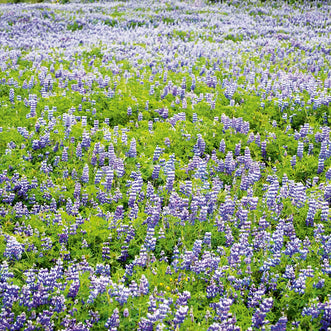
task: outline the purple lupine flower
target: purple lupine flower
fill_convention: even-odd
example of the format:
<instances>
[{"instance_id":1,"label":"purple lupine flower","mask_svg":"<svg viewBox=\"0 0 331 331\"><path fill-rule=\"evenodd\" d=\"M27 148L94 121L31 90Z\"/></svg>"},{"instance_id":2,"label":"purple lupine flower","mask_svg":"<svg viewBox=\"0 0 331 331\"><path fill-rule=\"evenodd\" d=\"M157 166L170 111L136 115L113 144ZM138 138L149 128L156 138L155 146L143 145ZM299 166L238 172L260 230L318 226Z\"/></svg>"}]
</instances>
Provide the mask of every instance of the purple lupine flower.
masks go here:
<instances>
[{"instance_id":1,"label":"purple lupine flower","mask_svg":"<svg viewBox=\"0 0 331 331\"><path fill-rule=\"evenodd\" d=\"M156 311L157 307L156 302L156 298L152 295L149 296L148 308L148 312L150 313L154 313Z\"/></svg>"},{"instance_id":2,"label":"purple lupine flower","mask_svg":"<svg viewBox=\"0 0 331 331\"><path fill-rule=\"evenodd\" d=\"M180 306L176 312L174 317L173 321L175 325L176 326L177 326L181 325L184 321L187 315L189 308L188 306Z\"/></svg>"},{"instance_id":3,"label":"purple lupine flower","mask_svg":"<svg viewBox=\"0 0 331 331\"><path fill-rule=\"evenodd\" d=\"M267 143L265 139L261 144L261 153L263 158L266 158L266 151Z\"/></svg>"},{"instance_id":4,"label":"purple lupine flower","mask_svg":"<svg viewBox=\"0 0 331 331\"><path fill-rule=\"evenodd\" d=\"M323 172L324 170L324 159L319 158L318 161L318 165L317 174L319 174Z\"/></svg>"},{"instance_id":5,"label":"purple lupine flower","mask_svg":"<svg viewBox=\"0 0 331 331\"><path fill-rule=\"evenodd\" d=\"M89 169L88 164L85 164L83 170L81 178L81 181L84 183L88 183L89 181Z\"/></svg>"},{"instance_id":6,"label":"purple lupine flower","mask_svg":"<svg viewBox=\"0 0 331 331\"><path fill-rule=\"evenodd\" d=\"M301 143L299 140L298 145L297 151L297 155L301 160L303 156L304 145L302 141Z\"/></svg>"},{"instance_id":7,"label":"purple lupine flower","mask_svg":"<svg viewBox=\"0 0 331 331\"><path fill-rule=\"evenodd\" d=\"M19 293L20 287L16 285L7 284L3 287L5 287L2 297L2 303L3 309L8 309L10 310L14 303L14 302L18 301L19 297Z\"/></svg>"},{"instance_id":8,"label":"purple lupine flower","mask_svg":"<svg viewBox=\"0 0 331 331\"><path fill-rule=\"evenodd\" d=\"M105 242L103 243L102 252L102 256L103 260L110 259L110 253L109 242Z\"/></svg>"},{"instance_id":9,"label":"purple lupine flower","mask_svg":"<svg viewBox=\"0 0 331 331\"><path fill-rule=\"evenodd\" d=\"M211 324L207 330L208 331L221 331L223 330L223 326L219 323L215 323L217 322L213 323L212 326Z\"/></svg>"},{"instance_id":10,"label":"purple lupine flower","mask_svg":"<svg viewBox=\"0 0 331 331\"><path fill-rule=\"evenodd\" d=\"M21 314L17 316L15 323L13 325L13 330L18 330L23 329L24 326L27 320L27 317L25 312L21 313Z\"/></svg>"},{"instance_id":11,"label":"purple lupine flower","mask_svg":"<svg viewBox=\"0 0 331 331\"><path fill-rule=\"evenodd\" d=\"M210 232L206 232L203 240L203 243L210 248L211 248L211 241L212 233Z\"/></svg>"},{"instance_id":12,"label":"purple lupine flower","mask_svg":"<svg viewBox=\"0 0 331 331\"><path fill-rule=\"evenodd\" d=\"M258 309L257 309L252 318L252 326L256 328L259 328L266 324L270 323L269 322L268 320L265 320L266 315L271 309L273 305L273 299L271 298L266 298L266 300L265 298Z\"/></svg>"},{"instance_id":13,"label":"purple lupine flower","mask_svg":"<svg viewBox=\"0 0 331 331\"><path fill-rule=\"evenodd\" d=\"M95 311L95 312L91 310L89 310L89 317L90 315L89 322L92 324L96 324L100 319L100 315L98 311Z\"/></svg>"},{"instance_id":14,"label":"purple lupine flower","mask_svg":"<svg viewBox=\"0 0 331 331\"><path fill-rule=\"evenodd\" d=\"M126 307L123 311L123 315L125 318L129 317L130 313L129 315L129 309L127 308Z\"/></svg>"},{"instance_id":15,"label":"purple lupine flower","mask_svg":"<svg viewBox=\"0 0 331 331\"><path fill-rule=\"evenodd\" d=\"M201 134L198 134L197 144L201 155L203 155L205 150L206 144Z\"/></svg>"},{"instance_id":16,"label":"purple lupine flower","mask_svg":"<svg viewBox=\"0 0 331 331\"><path fill-rule=\"evenodd\" d=\"M9 92L9 99L12 104L14 101L14 99L15 93L13 88L11 88Z\"/></svg>"},{"instance_id":17,"label":"purple lupine flower","mask_svg":"<svg viewBox=\"0 0 331 331\"><path fill-rule=\"evenodd\" d=\"M322 326L321 330L327 330L331 325L331 300L329 299L325 304L321 304L320 306L320 310L323 311L323 315L321 321Z\"/></svg>"},{"instance_id":18,"label":"purple lupine flower","mask_svg":"<svg viewBox=\"0 0 331 331\"><path fill-rule=\"evenodd\" d=\"M97 156L94 150L90 161L90 162L92 166L96 166L97 164Z\"/></svg>"},{"instance_id":19,"label":"purple lupine flower","mask_svg":"<svg viewBox=\"0 0 331 331\"><path fill-rule=\"evenodd\" d=\"M161 148L157 145L155 150L154 153L153 158L153 162L156 162L160 157L162 152L162 148Z\"/></svg>"},{"instance_id":20,"label":"purple lupine flower","mask_svg":"<svg viewBox=\"0 0 331 331\"><path fill-rule=\"evenodd\" d=\"M325 201L327 201L330 205L331 201L331 185L327 185L325 188L324 193L324 197Z\"/></svg>"},{"instance_id":21,"label":"purple lupine flower","mask_svg":"<svg viewBox=\"0 0 331 331\"><path fill-rule=\"evenodd\" d=\"M149 283L145 275L143 274L141 277L140 281L139 290L139 294L142 295L147 295L149 292Z\"/></svg>"},{"instance_id":22,"label":"purple lupine flower","mask_svg":"<svg viewBox=\"0 0 331 331\"><path fill-rule=\"evenodd\" d=\"M16 238L12 236L9 236L6 238L7 242L4 254L4 257L8 258L10 260L19 260L21 259L24 248L22 244L18 242Z\"/></svg>"},{"instance_id":23,"label":"purple lupine flower","mask_svg":"<svg viewBox=\"0 0 331 331\"><path fill-rule=\"evenodd\" d=\"M152 323L156 321L152 321L149 319L154 317L153 316L149 316L149 318L141 318L141 319L138 324L138 331L153 331L154 329L154 323Z\"/></svg>"},{"instance_id":24,"label":"purple lupine flower","mask_svg":"<svg viewBox=\"0 0 331 331\"><path fill-rule=\"evenodd\" d=\"M325 176L327 180L331 180L331 167L325 172Z\"/></svg>"},{"instance_id":25,"label":"purple lupine flower","mask_svg":"<svg viewBox=\"0 0 331 331\"><path fill-rule=\"evenodd\" d=\"M109 167L107 167L106 172L105 182L103 183L106 190L108 192L110 191L112 187L112 183L114 178L114 171Z\"/></svg>"},{"instance_id":26,"label":"purple lupine flower","mask_svg":"<svg viewBox=\"0 0 331 331\"><path fill-rule=\"evenodd\" d=\"M167 136L164 140L164 144L168 147L172 146L171 145L171 142L169 138Z\"/></svg>"},{"instance_id":27,"label":"purple lupine flower","mask_svg":"<svg viewBox=\"0 0 331 331\"><path fill-rule=\"evenodd\" d=\"M314 145L311 143L309 143L308 148L308 155L313 155L313 149Z\"/></svg>"},{"instance_id":28,"label":"purple lupine flower","mask_svg":"<svg viewBox=\"0 0 331 331\"><path fill-rule=\"evenodd\" d=\"M324 160L326 160L327 156L327 143L324 139L324 141L322 141L321 146L319 157L319 159Z\"/></svg>"},{"instance_id":29,"label":"purple lupine flower","mask_svg":"<svg viewBox=\"0 0 331 331\"><path fill-rule=\"evenodd\" d=\"M214 309L217 315L216 318L217 319L220 321L225 321L229 316L229 311L231 306L233 302L233 300L228 298L221 298L219 302L217 303L212 303L211 302L210 307Z\"/></svg>"},{"instance_id":30,"label":"purple lupine flower","mask_svg":"<svg viewBox=\"0 0 331 331\"><path fill-rule=\"evenodd\" d=\"M111 142L110 145L108 147L108 153L109 165L110 167L114 166L116 158L116 157L113 144Z\"/></svg>"},{"instance_id":31,"label":"purple lupine flower","mask_svg":"<svg viewBox=\"0 0 331 331\"><path fill-rule=\"evenodd\" d=\"M169 192L171 192L172 191L175 180L175 171L173 170L169 170L167 174L166 186Z\"/></svg>"},{"instance_id":32,"label":"purple lupine flower","mask_svg":"<svg viewBox=\"0 0 331 331\"><path fill-rule=\"evenodd\" d=\"M232 174L232 173L234 170L232 163L233 163L233 155L232 151L229 151L226 156L225 161L225 169L228 174Z\"/></svg>"},{"instance_id":33,"label":"purple lupine flower","mask_svg":"<svg viewBox=\"0 0 331 331\"><path fill-rule=\"evenodd\" d=\"M53 243L50 237L45 237L41 239L42 244L41 245L43 251L47 251L51 250Z\"/></svg>"},{"instance_id":34,"label":"purple lupine flower","mask_svg":"<svg viewBox=\"0 0 331 331\"><path fill-rule=\"evenodd\" d=\"M294 280L295 278L295 274L293 266L287 265L285 270L285 274L284 272L283 277L290 280Z\"/></svg>"},{"instance_id":35,"label":"purple lupine flower","mask_svg":"<svg viewBox=\"0 0 331 331\"><path fill-rule=\"evenodd\" d=\"M268 207L270 208L274 206L276 202L277 192L278 192L279 184L277 180L275 180L269 187L267 194L267 200L266 202Z\"/></svg>"},{"instance_id":36,"label":"purple lupine flower","mask_svg":"<svg viewBox=\"0 0 331 331\"><path fill-rule=\"evenodd\" d=\"M232 246L230 245L232 244L234 240L234 236L233 238L231 227L230 229L229 225L226 225L225 235L226 241L226 245L227 247Z\"/></svg>"},{"instance_id":37,"label":"purple lupine flower","mask_svg":"<svg viewBox=\"0 0 331 331\"><path fill-rule=\"evenodd\" d=\"M100 184L102 177L103 173L101 169L98 169L95 175L95 182L94 180L95 185L96 185Z\"/></svg>"},{"instance_id":38,"label":"purple lupine flower","mask_svg":"<svg viewBox=\"0 0 331 331\"><path fill-rule=\"evenodd\" d=\"M36 115L37 98L37 96L35 95L30 95L29 95L29 99L30 99L30 96L31 96L31 100L29 100L29 101L30 105L30 112L29 116L31 117L35 117Z\"/></svg>"},{"instance_id":39,"label":"purple lupine flower","mask_svg":"<svg viewBox=\"0 0 331 331\"><path fill-rule=\"evenodd\" d=\"M145 238L145 242L144 244L147 250L152 251L154 251L156 246L156 238L154 237L155 233L155 229L150 227L147 229L147 233Z\"/></svg>"},{"instance_id":40,"label":"purple lupine flower","mask_svg":"<svg viewBox=\"0 0 331 331\"><path fill-rule=\"evenodd\" d=\"M226 145L224 139L222 139L219 146L219 150L220 152L225 153Z\"/></svg>"},{"instance_id":41,"label":"purple lupine flower","mask_svg":"<svg viewBox=\"0 0 331 331\"><path fill-rule=\"evenodd\" d=\"M217 296L220 292L220 288L221 289L218 285L216 285L214 281L211 281L210 286L209 284L206 288L206 297L209 298L213 298Z\"/></svg>"},{"instance_id":42,"label":"purple lupine flower","mask_svg":"<svg viewBox=\"0 0 331 331\"><path fill-rule=\"evenodd\" d=\"M159 320L164 320L168 314L170 310L170 309L169 305L171 304L170 300L164 300L163 303L160 303L157 311Z\"/></svg>"},{"instance_id":43,"label":"purple lupine flower","mask_svg":"<svg viewBox=\"0 0 331 331\"><path fill-rule=\"evenodd\" d=\"M121 158L117 158L115 163L116 173L119 178L123 177L125 175L125 171L123 159Z\"/></svg>"},{"instance_id":44,"label":"purple lupine flower","mask_svg":"<svg viewBox=\"0 0 331 331\"><path fill-rule=\"evenodd\" d=\"M117 296L115 297L116 301L118 301L121 306L126 303L129 297L131 292L129 288L123 285L119 285L117 288Z\"/></svg>"},{"instance_id":45,"label":"purple lupine flower","mask_svg":"<svg viewBox=\"0 0 331 331\"><path fill-rule=\"evenodd\" d=\"M109 330L117 330L117 327L119 327L120 321L119 312L118 308L115 308L111 317L109 318L108 319L106 323L105 322L105 327Z\"/></svg>"},{"instance_id":46,"label":"purple lupine flower","mask_svg":"<svg viewBox=\"0 0 331 331\"><path fill-rule=\"evenodd\" d=\"M292 284L291 289L295 291L296 293L303 294L305 293L306 285L306 276L302 273L300 273L299 277L293 281L293 286Z\"/></svg>"},{"instance_id":47,"label":"purple lupine flower","mask_svg":"<svg viewBox=\"0 0 331 331\"><path fill-rule=\"evenodd\" d=\"M65 297L62 295L56 295L58 296L54 296L51 300L51 304L54 308L53 309L58 313L59 313L66 310L65 301Z\"/></svg>"},{"instance_id":48,"label":"purple lupine flower","mask_svg":"<svg viewBox=\"0 0 331 331\"><path fill-rule=\"evenodd\" d=\"M241 151L241 140L239 143L235 145L235 156L239 156Z\"/></svg>"},{"instance_id":49,"label":"purple lupine flower","mask_svg":"<svg viewBox=\"0 0 331 331\"><path fill-rule=\"evenodd\" d=\"M140 294L139 293L138 291L139 291L137 283L133 280L132 280L129 286L129 287L131 294L132 297L136 297Z\"/></svg>"},{"instance_id":50,"label":"purple lupine flower","mask_svg":"<svg viewBox=\"0 0 331 331\"><path fill-rule=\"evenodd\" d=\"M127 154L128 157L136 158L137 156L136 146L136 142L135 138L132 138L131 142L130 143L130 148Z\"/></svg>"},{"instance_id":51,"label":"purple lupine flower","mask_svg":"<svg viewBox=\"0 0 331 331\"><path fill-rule=\"evenodd\" d=\"M86 131L84 131L82 135L82 138L81 147L86 149L86 150L90 147L91 141L91 139L88 132Z\"/></svg>"},{"instance_id":52,"label":"purple lupine flower","mask_svg":"<svg viewBox=\"0 0 331 331\"><path fill-rule=\"evenodd\" d=\"M314 220L317 209L317 201L314 199L310 199L309 202L309 207L306 220L306 225L309 226L313 226L314 224Z\"/></svg>"},{"instance_id":53,"label":"purple lupine flower","mask_svg":"<svg viewBox=\"0 0 331 331\"><path fill-rule=\"evenodd\" d=\"M161 168L160 165L155 165L152 173L152 179L154 180L158 179L160 168Z\"/></svg>"},{"instance_id":54,"label":"purple lupine flower","mask_svg":"<svg viewBox=\"0 0 331 331\"><path fill-rule=\"evenodd\" d=\"M271 325L271 331L286 331L287 327L287 317L283 316L282 317L281 316L275 325Z\"/></svg>"},{"instance_id":55,"label":"purple lupine flower","mask_svg":"<svg viewBox=\"0 0 331 331\"><path fill-rule=\"evenodd\" d=\"M322 201L321 204L321 220L323 221L327 221L329 218L329 205L327 201Z\"/></svg>"},{"instance_id":56,"label":"purple lupine flower","mask_svg":"<svg viewBox=\"0 0 331 331\"><path fill-rule=\"evenodd\" d=\"M14 277L14 275L11 271L10 273L8 263L7 261L3 261L1 265L0 266L0 284L2 285L6 283L9 279Z\"/></svg>"},{"instance_id":57,"label":"purple lupine flower","mask_svg":"<svg viewBox=\"0 0 331 331\"><path fill-rule=\"evenodd\" d=\"M198 257L200 254L202 249L202 245L203 241L201 240L195 240L194 244L193 245L192 251L195 256Z\"/></svg>"},{"instance_id":58,"label":"purple lupine flower","mask_svg":"<svg viewBox=\"0 0 331 331\"><path fill-rule=\"evenodd\" d=\"M244 161L246 170L247 169L249 169L252 163L252 160L250 150L248 146L246 146L245 148Z\"/></svg>"},{"instance_id":59,"label":"purple lupine flower","mask_svg":"<svg viewBox=\"0 0 331 331\"><path fill-rule=\"evenodd\" d=\"M191 265L193 264L196 259L196 258L195 254L191 251L185 251L183 258L183 260L181 264L181 268L185 270L190 270Z\"/></svg>"},{"instance_id":60,"label":"purple lupine flower","mask_svg":"<svg viewBox=\"0 0 331 331\"><path fill-rule=\"evenodd\" d=\"M259 132L258 132L255 137L255 144L260 147L261 145L261 140Z\"/></svg>"}]
</instances>

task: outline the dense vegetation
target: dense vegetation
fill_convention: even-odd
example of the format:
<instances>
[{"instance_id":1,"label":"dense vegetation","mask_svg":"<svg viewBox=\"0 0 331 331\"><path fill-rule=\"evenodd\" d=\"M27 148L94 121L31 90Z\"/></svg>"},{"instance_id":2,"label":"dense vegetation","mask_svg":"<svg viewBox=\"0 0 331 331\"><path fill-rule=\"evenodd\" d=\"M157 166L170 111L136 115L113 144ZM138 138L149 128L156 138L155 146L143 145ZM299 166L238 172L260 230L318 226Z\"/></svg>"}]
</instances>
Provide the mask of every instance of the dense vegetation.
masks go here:
<instances>
[{"instance_id":1,"label":"dense vegetation","mask_svg":"<svg viewBox=\"0 0 331 331\"><path fill-rule=\"evenodd\" d=\"M241 2L208 4L198 0L193 4L177 1L135 1L83 4L7 4L0 7L0 330L327 330L331 325L331 229L330 225L331 177L330 107L331 103L331 5L324 2L301 2L294 5L278 2Z\"/></svg>"}]
</instances>

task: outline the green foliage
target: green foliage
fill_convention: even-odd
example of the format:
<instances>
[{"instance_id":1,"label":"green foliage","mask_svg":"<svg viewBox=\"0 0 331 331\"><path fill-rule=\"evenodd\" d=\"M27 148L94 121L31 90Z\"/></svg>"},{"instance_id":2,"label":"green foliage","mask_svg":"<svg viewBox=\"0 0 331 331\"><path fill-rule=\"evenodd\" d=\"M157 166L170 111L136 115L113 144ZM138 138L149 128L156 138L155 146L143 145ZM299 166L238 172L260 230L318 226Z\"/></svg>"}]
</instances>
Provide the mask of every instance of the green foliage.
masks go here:
<instances>
[{"instance_id":1,"label":"green foliage","mask_svg":"<svg viewBox=\"0 0 331 331\"><path fill-rule=\"evenodd\" d=\"M243 35L241 34L229 34L225 36L224 39L225 40L230 40L234 42L242 41L243 39Z\"/></svg>"},{"instance_id":2,"label":"green foliage","mask_svg":"<svg viewBox=\"0 0 331 331\"><path fill-rule=\"evenodd\" d=\"M67 27L67 30L74 32L74 31L81 30L83 29L83 25L79 23L78 24L76 20L73 24L69 24Z\"/></svg>"},{"instance_id":3,"label":"green foliage","mask_svg":"<svg viewBox=\"0 0 331 331\"><path fill-rule=\"evenodd\" d=\"M118 23L118 21L114 19L107 19L103 22L107 25L113 27L117 25Z\"/></svg>"}]
</instances>

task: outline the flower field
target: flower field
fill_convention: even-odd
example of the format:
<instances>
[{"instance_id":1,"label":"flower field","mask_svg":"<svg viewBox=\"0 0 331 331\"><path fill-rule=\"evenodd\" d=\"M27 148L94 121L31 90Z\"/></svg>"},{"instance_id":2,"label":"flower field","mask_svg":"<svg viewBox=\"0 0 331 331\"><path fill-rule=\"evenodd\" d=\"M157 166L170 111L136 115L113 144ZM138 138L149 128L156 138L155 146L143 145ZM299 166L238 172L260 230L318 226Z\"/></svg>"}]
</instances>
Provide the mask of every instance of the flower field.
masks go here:
<instances>
[{"instance_id":1,"label":"flower field","mask_svg":"<svg viewBox=\"0 0 331 331\"><path fill-rule=\"evenodd\" d=\"M327 1L303 1L294 5L278 1L236 1L212 4L202 2L133 0L124 2L55 4L1 4L0 10L0 330L142 330L206 330L210 331L269 330L328 330L331 326L331 143L330 136L331 108L331 4Z\"/></svg>"}]
</instances>

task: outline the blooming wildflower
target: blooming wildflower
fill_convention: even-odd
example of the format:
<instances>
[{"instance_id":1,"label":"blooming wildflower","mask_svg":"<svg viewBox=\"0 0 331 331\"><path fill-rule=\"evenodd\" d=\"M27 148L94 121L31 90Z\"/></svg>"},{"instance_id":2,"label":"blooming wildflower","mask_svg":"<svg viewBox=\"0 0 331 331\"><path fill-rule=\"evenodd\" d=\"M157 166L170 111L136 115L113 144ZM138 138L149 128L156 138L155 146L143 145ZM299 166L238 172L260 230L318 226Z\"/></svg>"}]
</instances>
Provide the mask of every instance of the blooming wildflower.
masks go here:
<instances>
[{"instance_id":1,"label":"blooming wildflower","mask_svg":"<svg viewBox=\"0 0 331 331\"><path fill-rule=\"evenodd\" d=\"M84 183L88 183L89 179L89 168L87 164L84 165L86 166L84 166L81 178L81 181Z\"/></svg>"},{"instance_id":2,"label":"blooming wildflower","mask_svg":"<svg viewBox=\"0 0 331 331\"><path fill-rule=\"evenodd\" d=\"M180 306L176 312L173 321L175 325L179 325L183 323L187 315L189 309L188 306Z\"/></svg>"},{"instance_id":3,"label":"blooming wildflower","mask_svg":"<svg viewBox=\"0 0 331 331\"><path fill-rule=\"evenodd\" d=\"M118 308L115 308L111 317L109 317L105 325L105 327L109 330L117 330L117 328L120 324L120 321L119 312Z\"/></svg>"},{"instance_id":4,"label":"blooming wildflower","mask_svg":"<svg viewBox=\"0 0 331 331\"><path fill-rule=\"evenodd\" d=\"M18 242L16 238L12 236L9 236L6 238L7 242L4 254L4 258L5 257L12 260L20 260L22 256L24 249L22 244Z\"/></svg>"}]
</instances>

